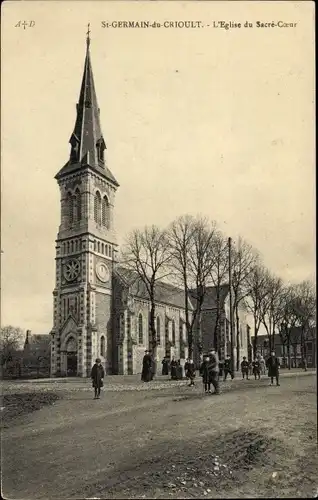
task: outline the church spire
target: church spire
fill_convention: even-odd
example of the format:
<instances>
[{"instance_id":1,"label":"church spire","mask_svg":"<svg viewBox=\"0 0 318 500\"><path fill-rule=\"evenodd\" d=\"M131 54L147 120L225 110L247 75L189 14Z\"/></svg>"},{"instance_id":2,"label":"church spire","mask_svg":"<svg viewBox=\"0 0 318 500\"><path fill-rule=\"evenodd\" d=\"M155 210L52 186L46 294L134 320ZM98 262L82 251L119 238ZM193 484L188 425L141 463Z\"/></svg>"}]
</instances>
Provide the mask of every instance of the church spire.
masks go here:
<instances>
[{"instance_id":1,"label":"church spire","mask_svg":"<svg viewBox=\"0 0 318 500\"><path fill-rule=\"evenodd\" d=\"M86 54L82 81L79 99L77 106L77 117L73 133L70 139L71 149L71 155L70 159L71 163L77 163L86 164L95 167L103 167L104 163L104 151L106 148L101 129L99 111L95 89L90 54L90 24L88 24L88 28L86 40Z\"/></svg>"},{"instance_id":2,"label":"church spire","mask_svg":"<svg viewBox=\"0 0 318 500\"><path fill-rule=\"evenodd\" d=\"M101 130L99 109L95 90L93 74L90 55L90 25L89 23L86 35L86 54L83 74L79 98L77 106L77 115L74 130L69 141L71 145L71 151L69 160L55 177L57 180L82 168L90 167L110 181L117 187L119 184L106 164L104 157L104 153L106 146Z\"/></svg>"}]
</instances>

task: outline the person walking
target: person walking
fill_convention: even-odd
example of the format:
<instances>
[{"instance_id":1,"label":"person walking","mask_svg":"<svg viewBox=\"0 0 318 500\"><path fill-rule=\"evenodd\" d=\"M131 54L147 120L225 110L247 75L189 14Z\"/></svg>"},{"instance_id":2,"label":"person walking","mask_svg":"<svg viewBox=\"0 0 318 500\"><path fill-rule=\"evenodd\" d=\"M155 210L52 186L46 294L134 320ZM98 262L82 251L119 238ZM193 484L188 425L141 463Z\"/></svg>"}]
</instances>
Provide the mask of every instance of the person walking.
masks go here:
<instances>
[{"instance_id":1,"label":"person walking","mask_svg":"<svg viewBox=\"0 0 318 500\"><path fill-rule=\"evenodd\" d=\"M99 358L97 358L92 368L91 373L92 384L94 389L94 399L100 399L100 395L101 389L103 386L104 372L105 374L104 369Z\"/></svg>"},{"instance_id":2,"label":"person walking","mask_svg":"<svg viewBox=\"0 0 318 500\"><path fill-rule=\"evenodd\" d=\"M186 378L190 381L189 386L194 386L194 380L196 375L194 362L193 361L191 358L188 358L187 362L185 364L185 372Z\"/></svg>"},{"instance_id":3,"label":"person walking","mask_svg":"<svg viewBox=\"0 0 318 500\"><path fill-rule=\"evenodd\" d=\"M246 356L244 356L242 361L241 363L241 367L242 377L244 380L245 376L248 381L249 379L249 363L246 358Z\"/></svg>"},{"instance_id":4,"label":"person walking","mask_svg":"<svg viewBox=\"0 0 318 500\"><path fill-rule=\"evenodd\" d=\"M146 350L143 359L142 363L142 367L141 380L144 382L148 382L151 380L152 374L152 360L148 350Z\"/></svg>"},{"instance_id":5,"label":"person walking","mask_svg":"<svg viewBox=\"0 0 318 500\"><path fill-rule=\"evenodd\" d=\"M257 377L259 379L261 378L260 373L260 363L258 359L254 359L253 364L252 362L253 373L256 381Z\"/></svg>"},{"instance_id":6,"label":"person walking","mask_svg":"<svg viewBox=\"0 0 318 500\"><path fill-rule=\"evenodd\" d=\"M232 380L233 380L234 376L232 370L231 363L231 359L230 355L227 355L224 361L224 381L226 380L228 375L230 375Z\"/></svg>"},{"instance_id":7,"label":"person walking","mask_svg":"<svg viewBox=\"0 0 318 500\"><path fill-rule=\"evenodd\" d=\"M279 386L279 374L280 362L278 358L276 356L274 350L273 352L272 350L271 355L267 361L268 373L269 378L270 376L271 381L270 385L273 385L274 376L276 379L276 385Z\"/></svg>"}]
</instances>

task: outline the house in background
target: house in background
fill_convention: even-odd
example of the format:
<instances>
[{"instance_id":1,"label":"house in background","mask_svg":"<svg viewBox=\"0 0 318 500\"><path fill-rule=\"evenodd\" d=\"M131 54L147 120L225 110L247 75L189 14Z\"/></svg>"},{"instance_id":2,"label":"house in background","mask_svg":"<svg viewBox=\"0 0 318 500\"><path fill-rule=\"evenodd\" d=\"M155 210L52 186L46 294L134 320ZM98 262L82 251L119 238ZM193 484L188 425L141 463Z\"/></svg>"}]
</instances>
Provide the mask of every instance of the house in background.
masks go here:
<instances>
[{"instance_id":1,"label":"house in background","mask_svg":"<svg viewBox=\"0 0 318 500\"><path fill-rule=\"evenodd\" d=\"M22 377L50 377L51 336L48 334L31 334L31 330L27 330L22 357Z\"/></svg>"},{"instance_id":2,"label":"house in background","mask_svg":"<svg viewBox=\"0 0 318 500\"><path fill-rule=\"evenodd\" d=\"M302 361L301 328L295 326L290 333L290 354L291 368L296 368L301 367ZM312 329L307 333L306 338L307 364L308 368L313 368L317 366L317 352L316 329ZM284 344L280 335L275 333L274 340L274 348L276 356L280 358L282 366L288 366L288 354L287 343ZM261 335L257 337L257 351L266 359L270 354L269 340L267 335Z\"/></svg>"}]
</instances>

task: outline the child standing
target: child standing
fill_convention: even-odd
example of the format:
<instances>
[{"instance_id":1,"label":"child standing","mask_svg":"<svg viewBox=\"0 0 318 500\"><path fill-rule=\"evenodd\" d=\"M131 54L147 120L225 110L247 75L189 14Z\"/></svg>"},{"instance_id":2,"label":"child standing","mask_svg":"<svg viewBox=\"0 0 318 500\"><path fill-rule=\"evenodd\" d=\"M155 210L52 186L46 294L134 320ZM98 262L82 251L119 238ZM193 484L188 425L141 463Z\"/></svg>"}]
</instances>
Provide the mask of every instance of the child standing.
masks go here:
<instances>
[{"instance_id":1,"label":"child standing","mask_svg":"<svg viewBox=\"0 0 318 500\"><path fill-rule=\"evenodd\" d=\"M94 393L95 393L94 399L99 399L100 397L101 388L103 387L104 369L99 358L97 358L95 363L92 368L91 373L92 384L94 389Z\"/></svg>"}]
</instances>

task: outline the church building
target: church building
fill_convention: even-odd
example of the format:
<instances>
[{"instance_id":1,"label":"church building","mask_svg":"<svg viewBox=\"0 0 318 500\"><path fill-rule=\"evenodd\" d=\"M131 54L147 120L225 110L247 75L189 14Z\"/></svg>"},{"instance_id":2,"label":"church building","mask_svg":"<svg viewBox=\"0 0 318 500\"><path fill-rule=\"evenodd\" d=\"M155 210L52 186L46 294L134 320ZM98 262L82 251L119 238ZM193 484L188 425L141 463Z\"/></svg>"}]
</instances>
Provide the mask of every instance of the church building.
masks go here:
<instances>
[{"instance_id":1,"label":"church building","mask_svg":"<svg viewBox=\"0 0 318 500\"><path fill-rule=\"evenodd\" d=\"M116 262L117 247L115 232L114 210L116 194L119 184L109 167L105 155L106 145L101 129L99 109L95 90L90 53L90 39L88 33L86 55L74 129L69 141L71 146L69 159L55 177L60 190L60 222L56 242L56 264L55 287L53 294L53 328L51 332L51 377L72 375L88 377L96 357L101 359L107 374L132 374L141 372L142 356L150 344L148 327L149 323L150 303L143 283L136 274L121 267ZM158 283L156 290L156 318L158 367L163 356L184 358L188 356L184 308L184 291L166 283ZM203 311L203 348L208 348L212 343L213 322L215 318L215 303L212 298L214 287L210 287L209 297ZM228 291L222 295L220 322L220 347L223 355L228 348L227 327L228 318L227 299ZM246 323L242 322L243 333L241 345L242 355L246 355L247 350L246 333ZM195 357L199 358L195 341Z\"/></svg>"}]
</instances>

